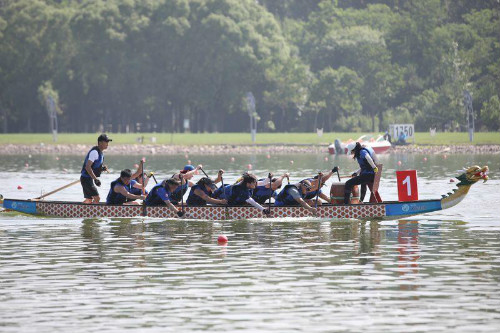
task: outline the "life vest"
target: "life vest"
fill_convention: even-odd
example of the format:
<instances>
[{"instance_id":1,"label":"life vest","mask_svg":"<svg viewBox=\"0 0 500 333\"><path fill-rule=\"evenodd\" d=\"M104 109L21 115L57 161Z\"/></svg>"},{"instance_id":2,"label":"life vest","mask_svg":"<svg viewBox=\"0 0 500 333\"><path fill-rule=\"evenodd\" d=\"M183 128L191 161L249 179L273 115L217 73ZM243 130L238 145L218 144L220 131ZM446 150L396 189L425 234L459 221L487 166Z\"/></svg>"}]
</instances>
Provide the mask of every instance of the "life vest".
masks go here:
<instances>
[{"instance_id":1,"label":"life vest","mask_svg":"<svg viewBox=\"0 0 500 333\"><path fill-rule=\"evenodd\" d=\"M201 197L196 194L194 191L198 189L204 192L207 196L211 197L212 195L211 191L206 190L206 187L198 184L192 187L187 200L186 203L190 206L204 206L206 205L206 201Z\"/></svg>"},{"instance_id":2,"label":"life vest","mask_svg":"<svg viewBox=\"0 0 500 333\"><path fill-rule=\"evenodd\" d=\"M177 203L181 202L182 198L187 191L188 189L189 182L186 179L186 182L182 185L178 186L174 192L172 193L170 197L173 204L179 204Z\"/></svg>"},{"instance_id":3,"label":"life vest","mask_svg":"<svg viewBox=\"0 0 500 333\"><path fill-rule=\"evenodd\" d=\"M164 200L171 201L170 196L171 198L172 193L170 192L168 186L164 183L166 182L161 182L163 183L158 184L153 187L148 195L145 200L145 204L148 206L151 206L166 205Z\"/></svg>"},{"instance_id":4,"label":"life vest","mask_svg":"<svg viewBox=\"0 0 500 333\"><path fill-rule=\"evenodd\" d=\"M230 205L242 205L246 203L246 200L252 197L252 190L247 188L245 184L239 183L241 184L236 185L232 185L230 190L231 192L228 198L227 198L229 206Z\"/></svg>"},{"instance_id":5,"label":"life vest","mask_svg":"<svg viewBox=\"0 0 500 333\"><path fill-rule=\"evenodd\" d=\"M322 193L320 189L312 191L307 191L303 198L304 199L315 199L317 195L319 190L319 194L320 193ZM305 179L307 180L312 183L312 182L317 179L311 178Z\"/></svg>"},{"instance_id":6,"label":"life vest","mask_svg":"<svg viewBox=\"0 0 500 333\"><path fill-rule=\"evenodd\" d=\"M228 184L223 187L222 186L216 189L213 193L212 197L218 199L228 199L231 194L231 190L232 186Z\"/></svg>"},{"instance_id":7,"label":"life vest","mask_svg":"<svg viewBox=\"0 0 500 333\"><path fill-rule=\"evenodd\" d=\"M87 154L84 161L81 172L81 176L84 177L90 178L91 177L88 173L85 168L87 164L89 157L90 153L94 150L96 150L98 154L98 159L94 161L91 167L96 177L99 177L101 173L101 167L103 163L104 159L104 157L102 151L97 147L99 146L94 146Z\"/></svg>"},{"instance_id":8,"label":"life vest","mask_svg":"<svg viewBox=\"0 0 500 333\"><path fill-rule=\"evenodd\" d=\"M134 185L138 183L137 181L133 180L131 180L130 184L130 188L129 192L132 194L137 195L141 195L143 194L142 189L134 187ZM149 194L148 193L147 189L146 191L145 189L145 195Z\"/></svg>"},{"instance_id":9,"label":"life vest","mask_svg":"<svg viewBox=\"0 0 500 333\"><path fill-rule=\"evenodd\" d=\"M304 196L300 190L296 185L292 184L287 184L283 189L278 195L275 202L275 206L296 206L300 204L289 194L289 190L292 188L298 189L297 190L302 198L304 199Z\"/></svg>"},{"instance_id":10,"label":"life vest","mask_svg":"<svg viewBox=\"0 0 500 333\"><path fill-rule=\"evenodd\" d=\"M272 197L276 197L277 193L276 191L273 191L271 187L267 187L264 185L260 185L262 186L257 186L253 192L252 198L257 202L261 204L265 203L269 198L271 194Z\"/></svg>"},{"instance_id":11,"label":"life vest","mask_svg":"<svg viewBox=\"0 0 500 333\"><path fill-rule=\"evenodd\" d=\"M129 199L120 193L118 193L114 191L114 187L118 185L124 187L130 194L131 190L131 182L129 185L125 185L121 180L121 178L119 178L112 182L111 183L111 187L108 193L106 200L106 204L109 204L120 205L128 201Z\"/></svg>"},{"instance_id":12,"label":"life vest","mask_svg":"<svg viewBox=\"0 0 500 333\"><path fill-rule=\"evenodd\" d=\"M143 194L142 189L134 187L134 185L138 183L137 181L133 180L131 180L130 185L130 190L129 192L135 195L141 195ZM148 193L147 189L146 191L145 189L145 195L149 194Z\"/></svg>"},{"instance_id":13,"label":"life vest","mask_svg":"<svg viewBox=\"0 0 500 333\"><path fill-rule=\"evenodd\" d=\"M360 151L360 155L356 158L361 170L359 175L368 174L374 174L373 168L372 167L367 161L365 157L367 155L369 155L373 160L373 157L370 152L370 151L363 147Z\"/></svg>"}]
</instances>

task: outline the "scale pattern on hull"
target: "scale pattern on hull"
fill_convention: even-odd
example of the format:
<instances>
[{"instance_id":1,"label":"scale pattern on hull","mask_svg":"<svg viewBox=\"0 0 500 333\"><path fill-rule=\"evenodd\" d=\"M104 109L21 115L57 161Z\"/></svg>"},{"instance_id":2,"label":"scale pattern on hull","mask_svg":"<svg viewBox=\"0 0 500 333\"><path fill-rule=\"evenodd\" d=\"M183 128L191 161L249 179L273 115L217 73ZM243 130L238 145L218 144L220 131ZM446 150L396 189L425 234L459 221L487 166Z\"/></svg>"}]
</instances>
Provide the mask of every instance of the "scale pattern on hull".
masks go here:
<instances>
[{"instance_id":1,"label":"scale pattern on hull","mask_svg":"<svg viewBox=\"0 0 500 333\"><path fill-rule=\"evenodd\" d=\"M41 202L37 202L37 209L38 213L49 216L78 218L85 217L125 217L123 216L131 217L140 216L142 212L142 206L116 206L98 205L76 204L55 203Z\"/></svg>"},{"instance_id":2,"label":"scale pattern on hull","mask_svg":"<svg viewBox=\"0 0 500 333\"><path fill-rule=\"evenodd\" d=\"M143 215L143 206L123 206L91 205L68 203L59 203L37 202L37 213L49 216L78 218L89 217L134 217ZM192 219L215 220L262 218L266 217L263 213L252 207L224 207L207 206L203 207L185 207L186 217ZM328 206L318 207L318 217L323 218L335 218L339 219L348 218L358 219L367 218L383 218L386 214L385 205L379 204L377 205ZM308 217L312 216L309 211L301 207L272 207L271 212L271 218L283 218L290 217L295 218ZM147 216L157 218L177 218L174 212L163 206L156 207L147 207Z\"/></svg>"}]
</instances>

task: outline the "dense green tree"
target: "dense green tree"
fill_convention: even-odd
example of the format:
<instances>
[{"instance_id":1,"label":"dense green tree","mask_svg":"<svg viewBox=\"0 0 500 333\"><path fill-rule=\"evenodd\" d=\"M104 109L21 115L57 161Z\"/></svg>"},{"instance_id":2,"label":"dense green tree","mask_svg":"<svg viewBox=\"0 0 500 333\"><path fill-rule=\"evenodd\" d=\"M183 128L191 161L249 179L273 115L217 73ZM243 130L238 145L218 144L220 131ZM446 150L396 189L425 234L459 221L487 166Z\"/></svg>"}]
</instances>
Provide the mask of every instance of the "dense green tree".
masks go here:
<instances>
[{"instance_id":1,"label":"dense green tree","mask_svg":"<svg viewBox=\"0 0 500 333\"><path fill-rule=\"evenodd\" d=\"M472 1L462 0L189 0L0 0L0 121L3 132L48 131L46 105L39 98L48 92L57 97L60 130L69 131L183 131L183 119L190 119L192 131L248 131L248 117L243 97L250 91L254 94L261 123L260 130L307 131L322 127L326 130L367 131L383 130L391 123L399 121L415 121L417 131L434 127L451 130L463 129L466 123L462 91L469 90L473 98L477 129L498 130L498 98L500 91L500 5L497 0Z\"/></svg>"}]
</instances>

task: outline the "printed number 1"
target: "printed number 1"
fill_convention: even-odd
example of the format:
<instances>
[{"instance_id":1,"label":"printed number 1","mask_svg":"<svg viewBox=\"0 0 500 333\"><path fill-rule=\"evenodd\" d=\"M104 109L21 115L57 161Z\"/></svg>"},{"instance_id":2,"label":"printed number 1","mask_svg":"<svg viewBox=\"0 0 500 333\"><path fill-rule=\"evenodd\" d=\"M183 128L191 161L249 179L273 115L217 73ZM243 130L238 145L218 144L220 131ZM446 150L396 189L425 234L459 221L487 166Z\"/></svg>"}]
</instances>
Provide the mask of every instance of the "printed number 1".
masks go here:
<instances>
[{"instance_id":1,"label":"printed number 1","mask_svg":"<svg viewBox=\"0 0 500 333\"><path fill-rule=\"evenodd\" d=\"M402 183L403 185L407 185L407 194L410 198L412 194L411 191L411 185L410 176L407 176L403 181Z\"/></svg>"}]
</instances>

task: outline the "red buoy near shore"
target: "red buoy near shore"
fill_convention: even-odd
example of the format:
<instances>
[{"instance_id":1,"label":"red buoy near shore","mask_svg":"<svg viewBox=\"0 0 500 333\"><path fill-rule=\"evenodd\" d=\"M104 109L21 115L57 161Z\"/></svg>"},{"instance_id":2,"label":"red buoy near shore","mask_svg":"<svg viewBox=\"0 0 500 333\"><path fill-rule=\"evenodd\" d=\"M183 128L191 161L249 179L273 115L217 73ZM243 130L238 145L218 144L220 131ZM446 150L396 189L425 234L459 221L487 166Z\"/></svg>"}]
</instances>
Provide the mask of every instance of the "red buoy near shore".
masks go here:
<instances>
[{"instance_id":1,"label":"red buoy near shore","mask_svg":"<svg viewBox=\"0 0 500 333\"><path fill-rule=\"evenodd\" d=\"M227 236L223 235L219 235L218 238L218 240L217 240L219 244L225 244L229 241L228 240Z\"/></svg>"}]
</instances>

